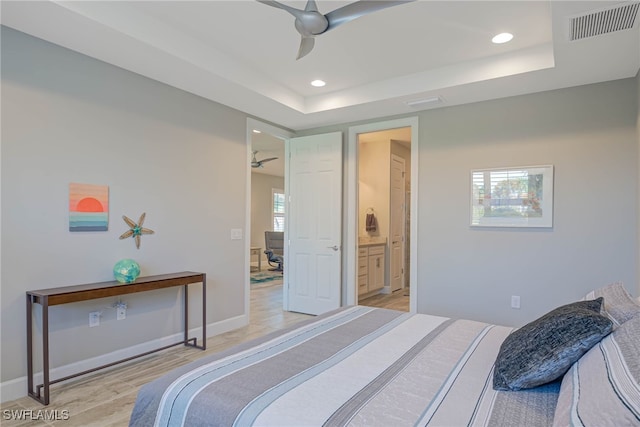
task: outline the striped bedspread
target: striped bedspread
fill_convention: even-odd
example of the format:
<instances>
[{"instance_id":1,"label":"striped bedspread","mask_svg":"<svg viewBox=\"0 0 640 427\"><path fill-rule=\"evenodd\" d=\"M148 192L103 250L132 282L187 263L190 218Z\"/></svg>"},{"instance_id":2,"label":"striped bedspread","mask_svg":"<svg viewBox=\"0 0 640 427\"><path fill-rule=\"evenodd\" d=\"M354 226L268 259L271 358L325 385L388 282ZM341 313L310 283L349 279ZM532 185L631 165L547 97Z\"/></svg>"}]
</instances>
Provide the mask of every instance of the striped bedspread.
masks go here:
<instances>
[{"instance_id":1,"label":"striped bedspread","mask_svg":"<svg viewBox=\"0 0 640 427\"><path fill-rule=\"evenodd\" d=\"M461 320L375 308L356 306L332 312L290 329L244 344L226 352L210 356L175 370L143 387L140 391L130 420L130 426L322 426L390 426L551 425L559 387L557 383L530 391L516 392L497 392L492 389L492 367L500 345L512 329L468 320Z\"/></svg>"}]
</instances>

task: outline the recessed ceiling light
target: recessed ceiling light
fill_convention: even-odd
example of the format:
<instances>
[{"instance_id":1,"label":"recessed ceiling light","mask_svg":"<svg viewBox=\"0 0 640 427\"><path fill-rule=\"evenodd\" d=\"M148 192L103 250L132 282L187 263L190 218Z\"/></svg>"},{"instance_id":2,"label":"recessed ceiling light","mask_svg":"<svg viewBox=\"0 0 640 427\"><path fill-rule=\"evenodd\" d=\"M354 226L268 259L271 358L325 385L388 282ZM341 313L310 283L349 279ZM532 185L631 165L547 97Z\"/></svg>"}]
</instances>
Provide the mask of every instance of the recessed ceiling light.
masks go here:
<instances>
[{"instance_id":1,"label":"recessed ceiling light","mask_svg":"<svg viewBox=\"0 0 640 427\"><path fill-rule=\"evenodd\" d=\"M513 34L504 32L506 33L501 33L497 35L492 38L492 42L496 44L500 44L508 42L512 40L513 38Z\"/></svg>"},{"instance_id":2,"label":"recessed ceiling light","mask_svg":"<svg viewBox=\"0 0 640 427\"><path fill-rule=\"evenodd\" d=\"M313 80L311 83L312 86L317 87L322 87L326 85L326 82L322 80Z\"/></svg>"},{"instance_id":3,"label":"recessed ceiling light","mask_svg":"<svg viewBox=\"0 0 640 427\"><path fill-rule=\"evenodd\" d=\"M254 129L253 128L253 133L260 134L261 132L260 130Z\"/></svg>"}]
</instances>

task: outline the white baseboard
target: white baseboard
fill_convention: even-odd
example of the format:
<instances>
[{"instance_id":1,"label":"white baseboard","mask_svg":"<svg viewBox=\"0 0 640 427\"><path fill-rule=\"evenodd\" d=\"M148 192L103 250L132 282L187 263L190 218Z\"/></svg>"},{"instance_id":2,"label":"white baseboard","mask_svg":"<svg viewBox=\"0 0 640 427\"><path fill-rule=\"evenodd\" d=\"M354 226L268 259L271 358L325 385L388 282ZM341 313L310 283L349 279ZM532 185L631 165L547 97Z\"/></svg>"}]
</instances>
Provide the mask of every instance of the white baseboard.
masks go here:
<instances>
[{"instance_id":1,"label":"white baseboard","mask_svg":"<svg viewBox=\"0 0 640 427\"><path fill-rule=\"evenodd\" d=\"M83 360L66 365L51 369L50 374L51 379L61 378L101 366L181 341L184 333L178 333L169 336L156 339L112 352L107 354ZM0 404L26 396L28 388L27 375L0 383ZM248 324L248 315L242 315L207 325L207 338L221 334L244 326ZM198 337L201 346L202 328L198 327L189 330L189 337ZM42 383L42 372L34 373L34 381L36 385Z\"/></svg>"},{"instance_id":2,"label":"white baseboard","mask_svg":"<svg viewBox=\"0 0 640 427\"><path fill-rule=\"evenodd\" d=\"M27 395L27 377L21 377L0 383L0 404L8 401L17 399L23 397Z\"/></svg>"}]
</instances>

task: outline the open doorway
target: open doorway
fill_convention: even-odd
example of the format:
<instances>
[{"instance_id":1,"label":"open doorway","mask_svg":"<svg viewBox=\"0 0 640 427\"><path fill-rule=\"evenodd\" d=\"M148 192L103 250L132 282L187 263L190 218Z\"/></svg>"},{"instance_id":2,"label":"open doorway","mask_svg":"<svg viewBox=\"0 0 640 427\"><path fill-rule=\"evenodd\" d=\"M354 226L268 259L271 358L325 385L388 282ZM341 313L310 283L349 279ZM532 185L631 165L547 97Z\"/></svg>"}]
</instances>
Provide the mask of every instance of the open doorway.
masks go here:
<instances>
[{"instance_id":1,"label":"open doorway","mask_svg":"<svg viewBox=\"0 0 640 427\"><path fill-rule=\"evenodd\" d=\"M404 311L409 311L410 295L408 278L410 269L410 249L409 245L410 223L407 194L411 187L410 175L411 155L411 127L405 127L358 134L358 305L381 307Z\"/></svg>"},{"instance_id":2,"label":"open doorway","mask_svg":"<svg viewBox=\"0 0 640 427\"><path fill-rule=\"evenodd\" d=\"M409 311L413 313L417 312L417 300L419 296L416 291L417 273L417 224L410 218L417 218L418 208L418 117L408 117L404 118L350 127L348 140L346 170L347 179L346 208L345 259L344 280L347 285L343 297L347 305L358 304L360 299L358 295L358 278L360 269L359 256L364 255L361 246L361 230L367 226L367 210L371 207L367 203L361 204L359 194L361 190L359 185L360 153L359 141L362 135L405 128L410 136L396 137L390 138L407 141L410 155L409 162L405 161L405 176L409 181L404 190L404 226L401 226L405 233L404 241L397 245L403 250L405 259L400 263L404 268L404 281L399 280L403 295L408 293L409 301ZM386 246L385 259L390 251L389 244L396 240L390 234L383 237ZM389 154L389 183L391 179L391 162L393 157ZM391 292L391 279L383 285L389 287L387 291ZM370 237L365 235L365 239Z\"/></svg>"},{"instance_id":3,"label":"open doorway","mask_svg":"<svg viewBox=\"0 0 640 427\"><path fill-rule=\"evenodd\" d=\"M285 221L284 141L269 134L258 131L252 131L251 188L251 233L250 237L251 247L251 259L250 264L252 284L277 280L278 276L282 277L282 245L278 243L276 236L284 234Z\"/></svg>"},{"instance_id":4,"label":"open doorway","mask_svg":"<svg viewBox=\"0 0 640 427\"><path fill-rule=\"evenodd\" d=\"M247 278L245 304L245 312L248 314L257 307L271 311L282 311L283 303L283 286L284 280L282 260L282 247L278 250L274 250L274 238L283 233L286 219L285 203L285 140L291 136L285 131L255 120L248 119L247 126L248 176L248 200L246 249L248 258L247 263ZM272 250L271 257L265 252L270 249Z\"/></svg>"},{"instance_id":5,"label":"open doorway","mask_svg":"<svg viewBox=\"0 0 640 427\"><path fill-rule=\"evenodd\" d=\"M284 252L282 303L278 316L285 310L298 313L318 314L340 307L342 288L342 211L343 139L341 131L295 138L278 132L278 128L248 119L247 142L247 154L249 163L259 163L260 157L254 162L252 144L256 129L285 141L284 158L284 185L286 202L284 222L284 240L286 244ZM250 282L251 252L259 252L259 241L250 237L259 227L251 225L252 209L251 194L255 193L252 189L251 167L247 166L247 208L246 225L249 237L245 240L246 250L245 268L246 274L245 313L252 313ZM289 263L287 259L295 259L295 263Z\"/></svg>"}]
</instances>

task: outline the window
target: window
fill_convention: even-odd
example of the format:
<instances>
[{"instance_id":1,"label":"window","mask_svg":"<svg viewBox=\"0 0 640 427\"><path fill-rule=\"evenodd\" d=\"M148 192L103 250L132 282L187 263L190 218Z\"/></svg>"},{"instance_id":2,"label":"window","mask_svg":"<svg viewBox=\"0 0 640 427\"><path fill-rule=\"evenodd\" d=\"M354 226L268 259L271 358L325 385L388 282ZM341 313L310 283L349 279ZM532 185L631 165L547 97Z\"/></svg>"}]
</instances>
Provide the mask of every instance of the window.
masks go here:
<instances>
[{"instance_id":1,"label":"window","mask_svg":"<svg viewBox=\"0 0 640 427\"><path fill-rule=\"evenodd\" d=\"M285 195L283 190L279 189L272 189L272 205L273 231L284 231L285 213Z\"/></svg>"}]
</instances>

